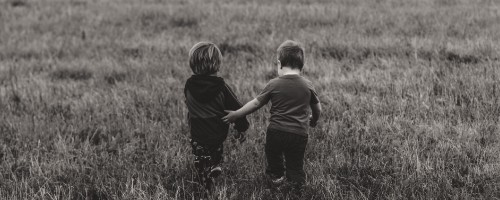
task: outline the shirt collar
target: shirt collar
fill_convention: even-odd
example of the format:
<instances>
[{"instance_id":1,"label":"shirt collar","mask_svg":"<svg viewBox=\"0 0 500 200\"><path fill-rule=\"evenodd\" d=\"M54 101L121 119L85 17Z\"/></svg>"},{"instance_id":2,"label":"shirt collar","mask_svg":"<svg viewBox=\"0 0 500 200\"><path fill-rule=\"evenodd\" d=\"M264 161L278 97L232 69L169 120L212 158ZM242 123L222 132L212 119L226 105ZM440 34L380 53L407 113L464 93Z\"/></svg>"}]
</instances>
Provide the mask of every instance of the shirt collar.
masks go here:
<instances>
[{"instance_id":1,"label":"shirt collar","mask_svg":"<svg viewBox=\"0 0 500 200\"><path fill-rule=\"evenodd\" d=\"M288 74L280 76L280 78L291 79L300 77L300 74Z\"/></svg>"}]
</instances>

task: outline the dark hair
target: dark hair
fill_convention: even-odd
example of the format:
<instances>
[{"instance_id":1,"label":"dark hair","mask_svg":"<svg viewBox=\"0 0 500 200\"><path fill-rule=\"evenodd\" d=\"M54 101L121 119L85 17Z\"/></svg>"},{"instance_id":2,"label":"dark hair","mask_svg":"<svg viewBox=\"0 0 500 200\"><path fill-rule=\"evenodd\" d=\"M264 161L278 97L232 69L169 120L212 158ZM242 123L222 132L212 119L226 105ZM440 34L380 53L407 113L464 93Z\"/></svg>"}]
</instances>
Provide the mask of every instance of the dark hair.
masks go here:
<instances>
[{"instance_id":1,"label":"dark hair","mask_svg":"<svg viewBox=\"0 0 500 200\"><path fill-rule=\"evenodd\" d=\"M280 45L277 50L278 55L278 59L281 63L281 66L287 66L293 68L299 68L301 71L304 65L304 50L301 44L297 42L291 40L287 40Z\"/></svg>"},{"instance_id":2,"label":"dark hair","mask_svg":"<svg viewBox=\"0 0 500 200\"><path fill-rule=\"evenodd\" d=\"M201 75L207 75L215 73L219 71L222 59L222 55L218 47L214 44L210 42L199 42L193 46L189 52L189 65L192 70L194 74Z\"/></svg>"}]
</instances>

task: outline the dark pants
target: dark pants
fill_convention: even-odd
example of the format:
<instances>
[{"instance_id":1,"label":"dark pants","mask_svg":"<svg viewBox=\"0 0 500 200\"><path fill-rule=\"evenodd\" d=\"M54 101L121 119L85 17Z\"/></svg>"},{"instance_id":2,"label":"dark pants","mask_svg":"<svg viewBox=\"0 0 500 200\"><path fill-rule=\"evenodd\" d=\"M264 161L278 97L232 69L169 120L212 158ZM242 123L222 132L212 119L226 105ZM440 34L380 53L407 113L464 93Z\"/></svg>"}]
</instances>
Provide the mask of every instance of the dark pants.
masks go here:
<instances>
[{"instance_id":1,"label":"dark pants","mask_svg":"<svg viewBox=\"0 0 500 200\"><path fill-rule=\"evenodd\" d=\"M271 129L268 129L266 139L265 151L268 165L266 170L266 174L276 177L284 176L286 168L286 179L300 186L305 183L305 173L303 168L304 156L308 138L304 136ZM283 155L285 160L285 167L283 163Z\"/></svg>"},{"instance_id":2,"label":"dark pants","mask_svg":"<svg viewBox=\"0 0 500 200\"><path fill-rule=\"evenodd\" d=\"M222 163L223 159L223 143L216 145L211 145L201 144L193 140L190 141L192 148L192 152L194 155L194 165L196 169L198 174L199 182L204 185L206 189L210 189L212 185L212 180L209 176L211 170L215 167Z\"/></svg>"}]
</instances>

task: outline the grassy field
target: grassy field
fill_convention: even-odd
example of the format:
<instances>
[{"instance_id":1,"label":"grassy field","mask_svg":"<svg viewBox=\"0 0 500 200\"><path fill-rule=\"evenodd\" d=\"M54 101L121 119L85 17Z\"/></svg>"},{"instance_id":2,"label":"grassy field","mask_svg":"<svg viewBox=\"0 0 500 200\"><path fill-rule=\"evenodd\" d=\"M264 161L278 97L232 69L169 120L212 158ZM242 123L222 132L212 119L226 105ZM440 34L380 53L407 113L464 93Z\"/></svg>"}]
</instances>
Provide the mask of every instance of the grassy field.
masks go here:
<instances>
[{"instance_id":1,"label":"grassy field","mask_svg":"<svg viewBox=\"0 0 500 200\"><path fill-rule=\"evenodd\" d=\"M303 75L312 80L320 96L324 112L317 128L310 132L305 165L307 180L306 192L298 199L500 199L500 59L500 3L495 0L251 0L64 0L3 0L0 6L0 199L197 199L186 115L183 92L184 83L191 73L187 61L188 49L198 41L207 40L218 44L224 55L221 74L244 102L251 100L275 74L273 63L277 46L287 38L302 42L306 48L306 66ZM266 185L263 173L265 165L263 146L269 106L249 116L251 123L246 143L240 145L229 140L225 144L224 175L220 178L213 199L286 199L295 197Z\"/></svg>"}]
</instances>

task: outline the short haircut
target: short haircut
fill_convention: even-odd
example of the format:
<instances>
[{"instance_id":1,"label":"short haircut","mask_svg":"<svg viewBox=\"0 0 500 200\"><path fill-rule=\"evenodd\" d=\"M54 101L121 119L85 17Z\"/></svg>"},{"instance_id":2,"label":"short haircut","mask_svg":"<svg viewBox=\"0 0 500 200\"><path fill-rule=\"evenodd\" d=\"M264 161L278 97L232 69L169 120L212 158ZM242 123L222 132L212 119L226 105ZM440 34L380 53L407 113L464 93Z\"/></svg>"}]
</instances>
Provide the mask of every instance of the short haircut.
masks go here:
<instances>
[{"instance_id":1,"label":"short haircut","mask_svg":"<svg viewBox=\"0 0 500 200\"><path fill-rule=\"evenodd\" d=\"M222 55L218 47L214 43L208 42L199 42L192 47L189 52L189 65L192 70L194 74L201 75L207 75L215 73L219 71L221 63Z\"/></svg>"},{"instance_id":2,"label":"short haircut","mask_svg":"<svg viewBox=\"0 0 500 200\"><path fill-rule=\"evenodd\" d=\"M281 64L281 66L287 66L292 68L296 68L302 70L302 69L304 65L304 50L302 46L299 42L296 42L291 40L287 40L281 44L278 48L277 50L278 58Z\"/></svg>"}]
</instances>

